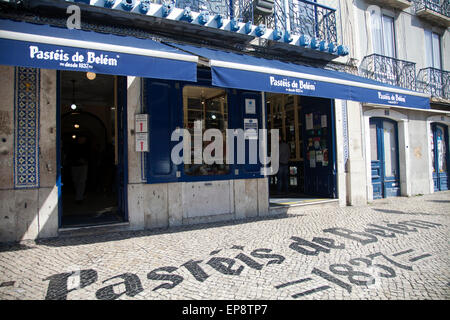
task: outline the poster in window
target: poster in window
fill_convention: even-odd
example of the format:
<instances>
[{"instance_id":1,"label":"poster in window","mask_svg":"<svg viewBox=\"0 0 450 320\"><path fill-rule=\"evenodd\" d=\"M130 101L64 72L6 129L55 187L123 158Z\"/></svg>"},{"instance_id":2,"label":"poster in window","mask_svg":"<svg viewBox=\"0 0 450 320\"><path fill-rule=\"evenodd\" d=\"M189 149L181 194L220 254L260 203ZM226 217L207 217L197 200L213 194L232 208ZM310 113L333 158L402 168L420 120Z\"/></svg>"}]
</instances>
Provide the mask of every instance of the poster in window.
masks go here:
<instances>
[{"instance_id":1,"label":"poster in window","mask_svg":"<svg viewBox=\"0 0 450 320\"><path fill-rule=\"evenodd\" d=\"M308 152L310 153L309 162L310 160L310 166L311 168L315 168L316 166L316 153L317 152L313 151Z\"/></svg>"},{"instance_id":2,"label":"poster in window","mask_svg":"<svg viewBox=\"0 0 450 320\"><path fill-rule=\"evenodd\" d=\"M313 128L313 114L311 113L305 115L306 125L306 130L312 130Z\"/></svg>"},{"instance_id":3,"label":"poster in window","mask_svg":"<svg viewBox=\"0 0 450 320\"><path fill-rule=\"evenodd\" d=\"M328 149L323 149L323 160L322 165L324 166L328 166Z\"/></svg>"},{"instance_id":4,"label":"poster in window","mask_svg":"<svg viewBox=\"0 0 450 320\"><path fill-rule=\"evenodd\" d=\"M316 162L318 163L322 163L323 159L323 154L321 150L317 150L319 151L316 151Z\"/></svg>"},{"instance_id":5,"label":"poster in window","mask_svg":"<svg viewBox=\"0 0 450 320\"><path fill-rule=\"evenodd\" d=\"M322 115L321 118L321 126L322 128L326 128L327 126L327 115Z\"/></svg>"},{"instance_id":6,"label":"poster in window","mask_svg":"<svg viewBox=\"0 0 450 320\"><path fill-rule=\"evenodd\" d=\"M245 99L245 110L246 114L256 114L256 100L254 99Z\"/></svg>"},{"instance_id":7,"label":"poster in window","mask_svg":"<svg viewBox=\"0 0 450 320\"><path fill-rule=\"evenodd\" d=\"M245 118L244 121L244 135L245 139L258 139L258 120L256 119Z\"/></svg>"}]
</instances>

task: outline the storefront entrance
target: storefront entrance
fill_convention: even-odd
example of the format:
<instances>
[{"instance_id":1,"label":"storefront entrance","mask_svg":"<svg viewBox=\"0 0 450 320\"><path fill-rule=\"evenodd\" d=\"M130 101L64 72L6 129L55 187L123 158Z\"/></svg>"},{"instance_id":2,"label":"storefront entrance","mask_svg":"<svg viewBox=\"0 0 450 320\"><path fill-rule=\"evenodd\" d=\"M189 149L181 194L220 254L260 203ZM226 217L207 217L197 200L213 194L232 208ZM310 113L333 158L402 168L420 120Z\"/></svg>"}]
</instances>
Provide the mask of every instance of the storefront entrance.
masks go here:
<instances>
[{"instance_id":1,"label":"storefront entrance","mask_svg":"<svg viewBox=\"0 0 450 320\"><path fill-rule=\"evenodd\" d=\"M382 118L370 118L370 137L371 159L372 184L373 188L373 199L400 196L400 185L398 151L398 134L397 123L393 120Z\"/></svg>"},{"instance_id":2,"label":"storefront entrance","mask_svg":"<svg viewBox=\"0 0 450 320\"><path fill-rule=\"evenodd\" d=\"M271 205L293 205L306 202L337 197L336 188L336 173L334 143L334 129L332 101L328 99L303 96L267 93L266 98L268 118L268 129L280 129L279 134L288 146L290 154L287 169L287 183L283 183L282 173L270 177L270 199ZM280 151L280 158L281 163L283 157Z\"/></svg>"},{"instance_id":3,"label":"storefront entrance","mask_svg":"<svg viewBox=\"0 0 450 320\"><path fill-rule=\"evenodd\" d=\"M80 72L62 71L60 74L60 123L59 168L61 180L60 187L60 227L75 227L106 224L122 222L126 219L125 210L123 156L123 130L122 126L123 102L118 85L121 79L114 76Z\"/></svg>"},{"instance_id":4,"label":"storefront entrance","mask_svg":"<svg viewBox=\"0 0 450 320\"><path fill-rule=\"evenodd\" d=\"M441 191L448 190L448 164L449 160L448 151L448 135L447 126L438 123L434 123L430 125L432 130L431 149L431 154L433 174L434 187L434 191Z\"/></svg>"}]
</instances>

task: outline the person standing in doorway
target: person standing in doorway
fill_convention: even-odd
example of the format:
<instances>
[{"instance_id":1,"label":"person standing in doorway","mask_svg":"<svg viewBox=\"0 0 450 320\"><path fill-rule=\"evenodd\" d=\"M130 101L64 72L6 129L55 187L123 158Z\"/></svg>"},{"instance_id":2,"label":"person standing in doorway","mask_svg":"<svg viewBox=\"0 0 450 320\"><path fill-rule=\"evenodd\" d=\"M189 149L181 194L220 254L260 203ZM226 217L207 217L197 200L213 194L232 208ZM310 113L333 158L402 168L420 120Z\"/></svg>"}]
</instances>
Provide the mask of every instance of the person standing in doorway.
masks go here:
<instances>
[{"instance_id":1,"label":"person standing in doorway","mask_svg":"<svg viewBox=\"0 0 450 320\"><path fill-rule=\"evenodd\" d=\"M75 191L75 199L76 203L81 204L84 199L84 195L86 187L86 182L88 173L89 151L89 147L87 143L87 138L84 136L78 136L76 143L72 146L71 151L70 159L71 163L71 168L72 180L74 185Z\"/></svg>"},{"instance_id":2,"label":"person standing in doorway","mask_svg":"<svg viewBox=\"0 0 450 320\"><path fill-rule=\"evenodd\" d=\"M280 136L279 141L280 141L279 148L279 170L277 176L277 190L281 195L281 192L288 193L288 187L289 167L288 165L290 157L290 146L286 143L285 139Z\"/></svg>"}]
</instances>

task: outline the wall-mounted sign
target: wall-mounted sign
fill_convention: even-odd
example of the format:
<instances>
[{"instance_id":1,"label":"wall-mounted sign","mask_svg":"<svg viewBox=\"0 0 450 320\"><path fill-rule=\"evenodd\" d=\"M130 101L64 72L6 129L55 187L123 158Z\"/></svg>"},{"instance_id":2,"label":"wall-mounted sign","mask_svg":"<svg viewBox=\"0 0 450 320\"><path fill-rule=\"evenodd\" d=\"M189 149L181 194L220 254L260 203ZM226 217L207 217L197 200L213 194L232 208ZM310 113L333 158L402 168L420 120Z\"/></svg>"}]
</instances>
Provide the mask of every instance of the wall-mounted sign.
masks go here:
<instances>
[{"instance_id":1,"label":"wall-mounted sign","mask_svg":"<svg viewBox=\"0 0 450 320\"><path fill-rule=\"evenodd\" d=\"M245 110L246 114L256 114L256 100L254 99L245 99Z\"/></svg>"},{"instance_id":2,"label":"wall-mounted sign","mask_svg":"<svg viewBox=\"0 0 450 320\"><path fill-rule=\"evenodd\" d=\"M244 121L244 135L245 139L258 139L258 121L257 119L245 118Z\"/></svg>"},{"instance_id":3,"label":"wall-mounted sign","mask_svg":"<svg viewBox=\"0 0 450 320\"><path fill-rule=\"evenodd\" d=\"M148 114L136 114L135 117L135 132L137 133L141 133L148 132Z\"/></svg>"},{"instance_id":4,"label":"wall-mounted sign","mask_svg":"<svg viewBox=\"0 0 450 320\"><path fill-rule=\"evenodd\" d=\"M136 152L148 152L148 133L137 133L135 134L136 146Z\"/></svg>"}]
</instances>

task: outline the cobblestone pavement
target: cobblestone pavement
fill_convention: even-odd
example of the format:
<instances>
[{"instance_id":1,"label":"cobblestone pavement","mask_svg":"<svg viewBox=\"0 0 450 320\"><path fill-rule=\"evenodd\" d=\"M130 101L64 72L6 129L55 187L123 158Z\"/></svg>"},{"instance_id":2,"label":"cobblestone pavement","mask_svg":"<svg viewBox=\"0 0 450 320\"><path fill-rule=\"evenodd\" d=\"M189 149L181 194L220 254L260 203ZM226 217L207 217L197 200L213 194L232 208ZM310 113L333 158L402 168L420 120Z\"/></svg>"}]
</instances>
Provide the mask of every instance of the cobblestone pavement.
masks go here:
<instances>
[{"instance_id":1,"label":"cobblestone pavement","mask_svg":"<svg viewBox=\"0 0 450 320\"><path fill-rule=\"evenodd\" d=\"M69 237L16 244L0 245L0 299L268 299L450 299L450 192L440 192L423 196L382 199L363 207L302 209L296 213L273 218L213 224L159 231L126 232L78 237Z\"/></svg>"}]
</instances>

